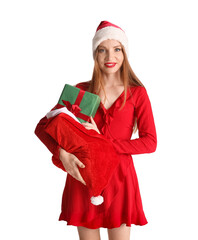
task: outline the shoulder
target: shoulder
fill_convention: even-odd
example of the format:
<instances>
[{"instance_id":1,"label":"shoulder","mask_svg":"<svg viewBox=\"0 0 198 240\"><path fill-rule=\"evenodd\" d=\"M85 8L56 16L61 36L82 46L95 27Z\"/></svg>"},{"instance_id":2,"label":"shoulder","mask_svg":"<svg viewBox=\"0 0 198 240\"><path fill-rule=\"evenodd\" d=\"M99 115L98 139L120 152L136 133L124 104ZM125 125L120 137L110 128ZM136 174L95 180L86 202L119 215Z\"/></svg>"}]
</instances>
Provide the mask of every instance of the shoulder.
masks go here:
<instances>
[{"instance_id":1,"label":"shoulder","mask_svg":"<svg viewBox=\"0 0 198 240\"><path fill-rule=\"evenodd\" d=\"M132 86L131 88L130 86L131 97L134 105L136 106L142 103L143 102L148 101L149 99L146 88L142 86Z\"/></svg>"},{"instance_id":2,"label":"shoulder","mask_svg":"<svg viewBox=\"0 0 198 240\"><path fill-rule=\"evenodd\" d=\"M90 83L90 81L85 81L87 82L81 82L75 85L75 87L79 88L86 91L89 87Z\"/></svg>"},{"instance_id":3,"label":"shoulder","mask_svg":"<svg viewBox=\"0 0 198 240\"><path fill-rule=\"evenodd\" d=\"M130 86L129 89L130 92L132 97L135 98L137 98L143 95L147 95L147 91L145 87L143 86Z\"/></svg>"}]
</instances>

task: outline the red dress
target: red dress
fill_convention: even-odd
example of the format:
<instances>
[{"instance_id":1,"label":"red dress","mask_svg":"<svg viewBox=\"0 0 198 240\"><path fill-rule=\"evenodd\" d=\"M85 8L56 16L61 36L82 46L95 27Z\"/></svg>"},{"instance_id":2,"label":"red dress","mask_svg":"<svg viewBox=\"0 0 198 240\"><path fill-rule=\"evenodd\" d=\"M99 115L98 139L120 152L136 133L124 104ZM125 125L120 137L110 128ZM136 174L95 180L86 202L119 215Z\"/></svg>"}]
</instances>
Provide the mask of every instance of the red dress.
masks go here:
<instances>
[{"instance_id":1,"label":"red dress","mask_svg":"<svg viewBox=\"0 0 198 240\"><path fill-rule=\"evenodd\" d=\"M98 206L94 206L87 198L89 194L87 187L72 177L68 173L62 199L62 209L59 220L63 220L67 221L67 225L82 226L93 229L102 227L107 228L121 227L119 226L124 223L128 226L132 224L139 225L146 225L147 221L143 210L137 177L133 162L132 155L155 152L157 141L155 126L150 102L146 91L144 87L139 86L137 87L128 87L126 102L123 109L119 110L124 98L124 91L108 110L101 103L94 119L101 133L112 142L120 157L120 163L103 192L104 202ZM35 133L54 155L55 160L58 156L58 150L59 146L45 135L43 130L47 120L45 116L38 124L36 128ZM135 119L137 119L139 138L131 140L131 138ZM87 91L89 82L78 83L76 87Z\"/></svg>"}]
</instances>

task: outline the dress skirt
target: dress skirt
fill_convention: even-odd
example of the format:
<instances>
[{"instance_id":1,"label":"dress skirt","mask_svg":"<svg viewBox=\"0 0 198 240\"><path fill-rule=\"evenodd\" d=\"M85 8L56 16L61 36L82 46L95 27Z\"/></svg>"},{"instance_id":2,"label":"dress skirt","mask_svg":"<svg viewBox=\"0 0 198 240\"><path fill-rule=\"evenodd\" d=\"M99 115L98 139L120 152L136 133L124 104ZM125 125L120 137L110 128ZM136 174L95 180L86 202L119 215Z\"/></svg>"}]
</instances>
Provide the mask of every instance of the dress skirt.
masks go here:
<instances>
[{"instance_id":1,"label":"dress skirt","mask_svg":"<svg viewBox=\"0 0 198 240\"><path fill-rule=\"evenodd\" d=\"M68 173L66 183L63 193L62 202L62 210L60 215L59 220L67 221L67 225L80 226L92 229L96 229L101 227L110 229L120 227L124 222L127 226L131 226L131 224L139 225L143 225L148 224L143 210L137 177L132 158L133 157L125 155L121 160L118 167L116 169L107 186L104 190L102 194L104 201L101 205L95 206L90 201L91 196L89 194L87 187L72 177Z\"/></svg>"}]
</instances>

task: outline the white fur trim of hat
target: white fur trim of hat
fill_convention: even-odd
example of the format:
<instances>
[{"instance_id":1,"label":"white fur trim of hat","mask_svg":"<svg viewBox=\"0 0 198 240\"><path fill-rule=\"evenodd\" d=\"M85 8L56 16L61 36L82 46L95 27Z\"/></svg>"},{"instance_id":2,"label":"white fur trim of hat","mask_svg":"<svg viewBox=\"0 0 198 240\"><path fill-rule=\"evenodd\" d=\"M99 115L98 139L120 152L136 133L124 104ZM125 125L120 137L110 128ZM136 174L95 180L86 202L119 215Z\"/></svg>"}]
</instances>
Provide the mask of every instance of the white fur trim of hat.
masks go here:
<instances>
[{"instance_id":1,"label":"white fur trim of hat","mask_svg":"<svg viewBox=\"0 0 198 240\"><path fill-rule=\"evenodd\" d=\"M92 42L93 56L95 56L95 51L100 44L101 43L106 40L111 39L113 39L119 41L124 47L127 55L128 57L128 40L126 35L124 31L119 27L107 21L102 21L99 25L97 29L94 37Z\"/></svg>"}]
</instances>

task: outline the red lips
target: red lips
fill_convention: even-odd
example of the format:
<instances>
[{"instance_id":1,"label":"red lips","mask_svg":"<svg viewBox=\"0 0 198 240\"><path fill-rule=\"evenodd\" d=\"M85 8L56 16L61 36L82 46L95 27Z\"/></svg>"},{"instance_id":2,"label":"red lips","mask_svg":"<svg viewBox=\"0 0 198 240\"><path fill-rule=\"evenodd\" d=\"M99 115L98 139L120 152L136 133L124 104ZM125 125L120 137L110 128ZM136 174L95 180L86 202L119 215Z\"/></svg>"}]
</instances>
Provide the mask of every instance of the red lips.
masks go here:
<instances>
[{"instance_id":1,"label":"red lips","mask_svg":"<svg viewBox=\"0 0 198 240\"><path fill-rule=\"evenodd\" d=\"M108 62L104 64L107 68L110 68L115 67L116 63L114 62Z\"/></svg>"}]
</instances>

